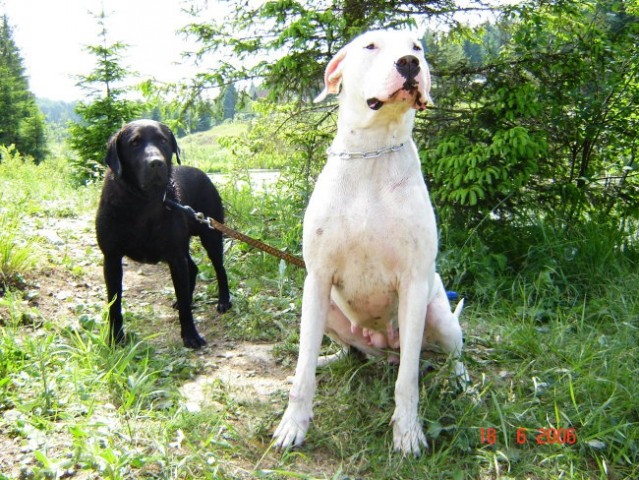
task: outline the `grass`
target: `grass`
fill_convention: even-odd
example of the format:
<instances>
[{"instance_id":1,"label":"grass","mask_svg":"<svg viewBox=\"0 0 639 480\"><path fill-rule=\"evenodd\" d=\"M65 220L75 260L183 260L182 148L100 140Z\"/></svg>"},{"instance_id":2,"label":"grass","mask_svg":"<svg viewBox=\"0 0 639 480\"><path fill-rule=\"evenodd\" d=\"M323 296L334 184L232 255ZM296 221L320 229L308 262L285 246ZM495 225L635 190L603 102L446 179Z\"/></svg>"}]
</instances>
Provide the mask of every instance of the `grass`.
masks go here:
<instances>
[{"instance_id":1,"label":"grass","mask_svg":"<svg viewBox=\"0 0 639 480\"><path fill-rule=\"evenodd\" d=\"M0 478L35 479L82 478L131 479L225 479L229 478L378 479L630 479L639 477L639 381L639 277L630 267L619 266L618 276L575 302L547 301L553 290L546 284L511 279L511 294L470 305L462 315L466 341L465 360L480 398L458 392L453 384L446 359L433 356L423 359L424 375L420 383L420 414L431 447L418 460L392 453L391 417L397 368L382 361L346 358L319 372L313 423L302 448L281 454L270 449L270 437L287 402L286 386L267 396L242 395L235 380L217 374L231 361L222 356L224 342L272 342L276 363L253 375L256 380L273 368L293 374L304 272L238 243L228 241L226 259L235 305L231 313L206 319L207 338L219 344L201 352L186 351L166 334L176 332L174 313L167 320L152 300L143 305L127 304L126 324L135 333L130 343L114 350L104 343L106 325L102 295L78 298L53 310L44 307L55 300L33 296L34 285L56 278L79 285L73 292L82 292L96 251L69 252L61 257L56 247L38 239L33 231L94 214L97 187L76 189L66 182L66 160L56 157L37 167L5 152L0 167L1 213L10 226L11 243L27 250L29 262L20 264L17 252L14 273L24 278L24 285L10 283L0 298L0 453ZM221 188L230 223L242 231L299 254L305 189L285 178L264 193L227 184ZM194 241L194 251L202 271L196 299L201 306L215 302L215 277ZM200 410L187 408L186 387L206 377ZM574 428L574 444L558 443L552 429L565 433ZM164 296L168 279L154 287Z\"/></svg>"},{"instance_id":2,"label":"grass","mask_svg":"<svg viewBox=\"0 0 639 480\"><path fill-rule=\"evenodd\" d=\"M286 163L286 158L279 155L272 155L268 152L263 152L261 147L253 148L248 146L247 138L251 135L248 123L225 123L214 127L210 130L189 135L179 140L183 160L187 164L196 166L208 172L237 173L238 169L277 169L283 167Z\"/></svg>"},{"instance_id":3,"label":"grass","mask_svg":"<svg viewBox=\"0 0 639 480\"><path fill-rule=\"evenodd\" d=\"M195 165L209 172L229 172L234 162L233 154L220 143L220 140L223 144L225 140L235 138L246 134L246 125L233 123L225 123L205 132L199 132L195 134L187 136L179 140L182 156L185 163L191 165Z\"/></svg>"},{"instance_id":4,"label":"grass","mask_svg":"<svg viewBox=\"0 0 639 480\"><path fill-rule=\"evenodd\" d=\"M22 245L18 238L18 219L15 212L6 212L0 211L0 292L4 292L6 287L15 286L19 286L22 282L22 273L30 270L33 264L32 259L32 250L27 245Z\"/></svg>"}]
</instances>

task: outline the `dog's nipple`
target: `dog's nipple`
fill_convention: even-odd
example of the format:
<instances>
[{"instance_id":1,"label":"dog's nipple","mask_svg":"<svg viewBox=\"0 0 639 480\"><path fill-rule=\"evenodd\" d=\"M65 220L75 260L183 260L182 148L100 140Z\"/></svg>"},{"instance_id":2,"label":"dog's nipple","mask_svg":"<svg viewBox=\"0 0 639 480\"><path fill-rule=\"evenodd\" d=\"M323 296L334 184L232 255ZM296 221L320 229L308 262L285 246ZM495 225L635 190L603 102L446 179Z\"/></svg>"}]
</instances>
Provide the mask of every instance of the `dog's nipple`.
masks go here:
<instances>
[{"instance_id":1,"label":"dog's nipple","mask_svg":"<svg viewBox=\"0 0 639 480\"><path fill-rule=\"evenodd\" d=\"M367 103L369 107L373 110L378 110L382 107L384 103L376 98L372 98L367 100Z\"/></svg>"}]
</instances>

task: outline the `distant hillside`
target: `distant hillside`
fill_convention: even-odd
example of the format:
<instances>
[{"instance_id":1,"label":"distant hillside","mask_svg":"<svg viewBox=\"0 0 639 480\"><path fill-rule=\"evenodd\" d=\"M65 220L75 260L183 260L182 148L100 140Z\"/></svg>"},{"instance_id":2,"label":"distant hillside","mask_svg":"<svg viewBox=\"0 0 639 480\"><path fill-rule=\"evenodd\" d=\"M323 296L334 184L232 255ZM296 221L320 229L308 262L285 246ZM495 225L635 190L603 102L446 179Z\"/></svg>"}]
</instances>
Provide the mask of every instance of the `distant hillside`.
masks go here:
<instances>
[{"instance_id":1,"label":"distant hillside","mask_svg":"<svg viewBox=\"0 0 639 480\"><path fill-rule=\"evenodd\" d=\"M248 124L240 122L225 122L211 128L209 130L198 132L182 137L182 141L187 141L192 144L200 146L216 144L221 137L237 137L245 135L248 129Z\"/></svg>"},{"instance_id":2,"label":"distant hillside","mask_svg":"<svg viewBox=\"0 0 639 480\"><path fill-rule=\"evenodd\" d=\"M225 122L206 131L195 133L179 138L178 141L182 154L182 159L185 164L196 166L208 172L227 172L233 168L235 158L231 151L231 149L219 143L220 138L230 139L230 137L241 138L247 134L249 124L240 122ZM260 164L254 164L249 161L251 168L265 168Z\"/></svg>"},{"instance_id":3,"label":"distant hillside","mask_svg":"<svg viewBox=\"0 0 639 480\"><path fill-rule=\"evenodd\" d=\"M60 125L66 125L68 121L79 121L79 117L74 110L77 102L68 102L52 100L44 98L37 98L37 103L40 109L45 116L47 122Z\"/></svg>"}]
</instances>

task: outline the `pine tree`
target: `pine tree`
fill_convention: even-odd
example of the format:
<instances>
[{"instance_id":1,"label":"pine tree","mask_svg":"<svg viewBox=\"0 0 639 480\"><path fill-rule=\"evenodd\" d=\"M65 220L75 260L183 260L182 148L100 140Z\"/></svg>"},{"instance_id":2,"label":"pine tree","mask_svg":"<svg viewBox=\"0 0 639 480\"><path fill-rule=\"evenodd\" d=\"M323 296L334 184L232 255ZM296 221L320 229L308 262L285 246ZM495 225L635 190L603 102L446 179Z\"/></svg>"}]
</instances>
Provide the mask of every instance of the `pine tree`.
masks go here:
<instances>
[{"instance_id":1,"label":"pine tree","mask_svg":"<svg viewBox=\"0 0 639 480\"><path fill-rule=\"evenodd\" d=\"M20 52L13 39L8 17L4 15L0 24L0 145L14 145L17 150L24 155L31 155L37 163L42 161L47 154L45 132L45 119L37 105L35 96L30 92L28 81Z\"/></svg>"},{"instance_id":2,"label":"pine tree","mask_svg":"<svg viewBox=\"0 0 639 480\"><path fill-rule=\"evenodd\" d=\"M121 65L122 53L129 45L119 42L107 44L106 14L102 11L96 16L100 30L101 44L86 47L88 51L96 57L96 68L86 76L80 76L78 85L88 91L91 102L79 102L75 111L83 121L69 124L69 144L78 155L76 175L82 182L97 177L102 170L101 164L106 151L106 145L109 137L125 123L139 115L140 106L134 102L121 97L128 91L120 85L130 73Z\"/></svg>"},{"instance_id":3,"label":"pine tree","mask_svg":"<svg viewBox=\"0 0 639 480\"><path fill-rule=\"evenodd\" d=\"M223 98L223 120L230 120L234 119L236 112L236 107L238 99L238 94L234 84L231 83L226 89Z\"/></svg>"}]
</instances>

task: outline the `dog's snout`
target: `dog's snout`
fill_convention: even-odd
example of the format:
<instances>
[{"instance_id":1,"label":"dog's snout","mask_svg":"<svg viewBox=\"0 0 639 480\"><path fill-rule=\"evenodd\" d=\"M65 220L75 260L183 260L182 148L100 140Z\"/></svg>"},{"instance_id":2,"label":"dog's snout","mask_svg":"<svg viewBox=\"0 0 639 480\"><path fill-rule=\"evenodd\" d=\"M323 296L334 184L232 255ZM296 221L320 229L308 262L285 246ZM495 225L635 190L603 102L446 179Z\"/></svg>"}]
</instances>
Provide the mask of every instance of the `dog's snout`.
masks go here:
<instances>
[{"instance_id":1,"label":"dog's snout","mask_svg":"<svg viewBox=\"0 0 639 480\"><path fill-rule=\"evenodd\" d=\"M147 164L150 169L154 171L161 170L165 165L165 159L163 153L160 148L154 145L147 145L144 151L144 157Z\"/></svg>"},{"instance_id":2,"label":"dog's snout","mask_svg":"<svg viewBox=\"0 0 639 480\"><path fill-rule=\"evenodd\" d=\"M416 77L420 70L420 66L418 58L412 55L407 55L400 58L396 63L396 67L398 72L406 79L412 79Z\"/></svg>"},{"instance_id":3,"label":"dog's snout","mask_svg":"<svg viewBox=\"0 0 639 480\"><path fill-rule=\"evenodd\" d=\"M148 162L149 167L154 170L160 168L164 165L164 161L159 157L152 157Z\"/></svg>"}]
</instances>

